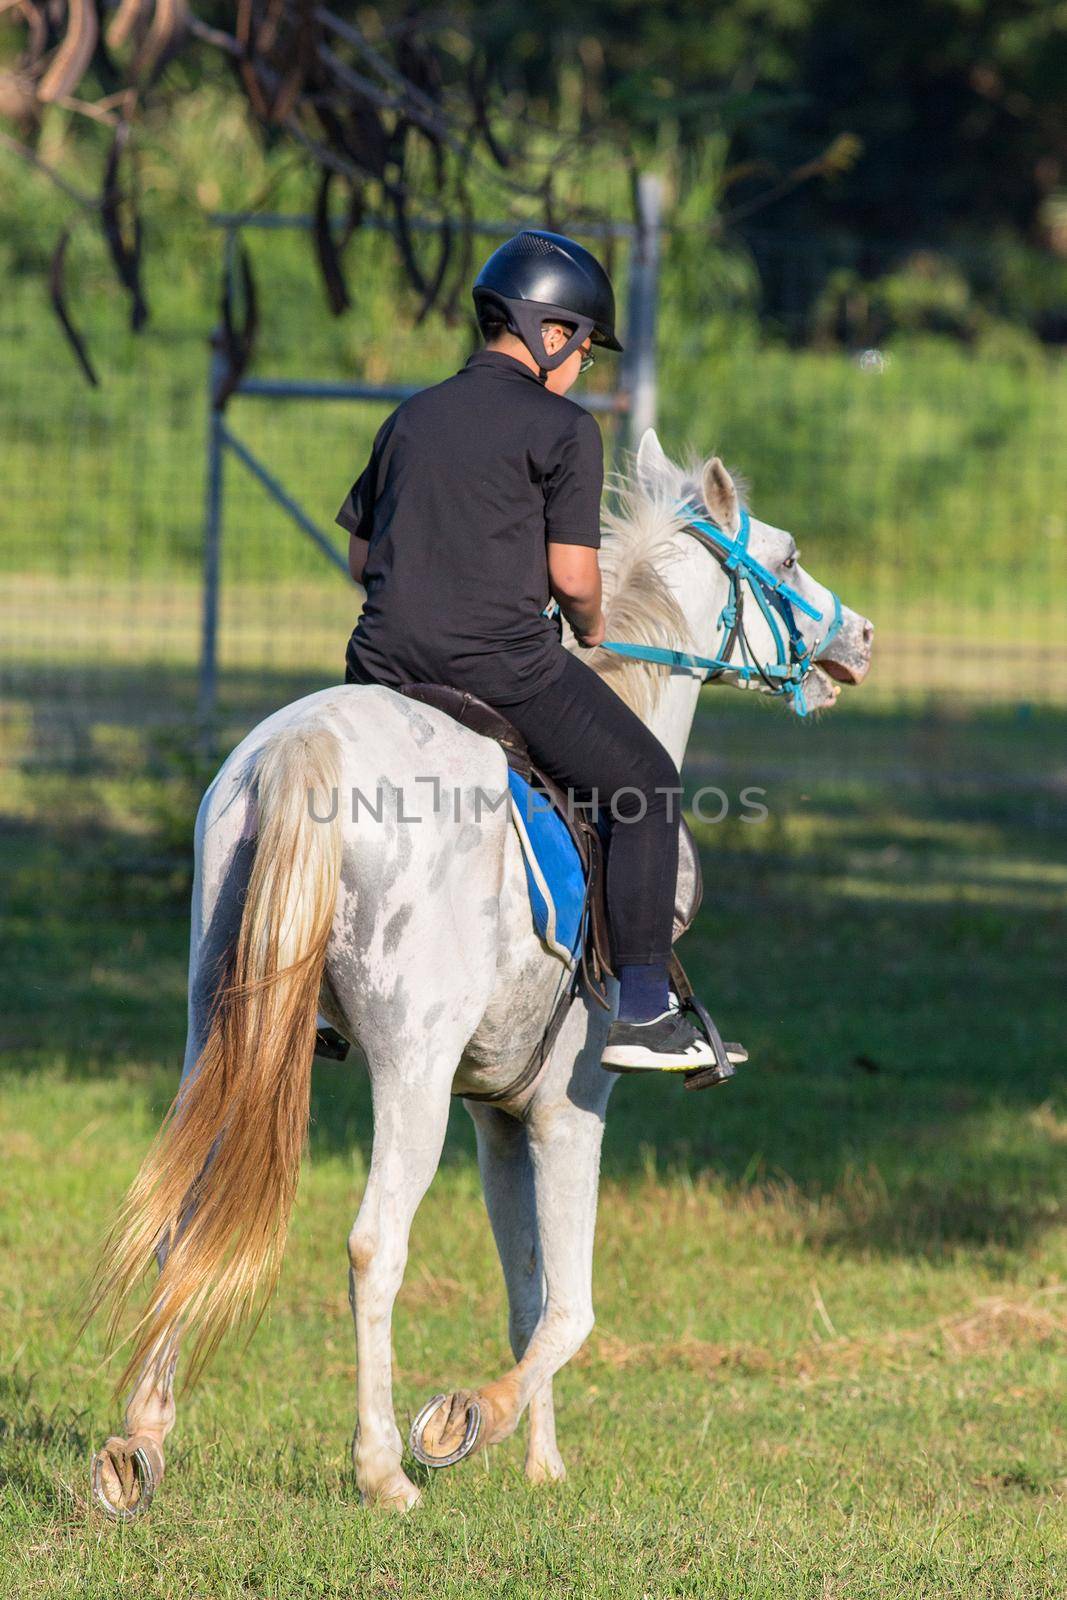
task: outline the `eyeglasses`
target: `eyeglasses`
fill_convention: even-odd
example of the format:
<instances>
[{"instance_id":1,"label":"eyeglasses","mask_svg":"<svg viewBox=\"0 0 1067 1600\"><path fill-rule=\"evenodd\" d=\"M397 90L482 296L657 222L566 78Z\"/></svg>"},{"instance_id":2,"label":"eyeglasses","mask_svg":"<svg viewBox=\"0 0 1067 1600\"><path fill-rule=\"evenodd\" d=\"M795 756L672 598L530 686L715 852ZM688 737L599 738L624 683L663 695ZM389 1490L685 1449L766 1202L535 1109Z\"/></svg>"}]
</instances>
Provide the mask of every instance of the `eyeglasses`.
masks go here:
<instances>
[{"instance_id":1,"label":"eyeglasses","mask_svg":"<svg viewBox=\"0 0 1067 1600\"><path fill-rule=\"evenodd\" d=\"M580 351L581 359L579 369L579 375L584 374L594 366L595 362L595 358L591 349Z\"/></svg>"}]
</instances>

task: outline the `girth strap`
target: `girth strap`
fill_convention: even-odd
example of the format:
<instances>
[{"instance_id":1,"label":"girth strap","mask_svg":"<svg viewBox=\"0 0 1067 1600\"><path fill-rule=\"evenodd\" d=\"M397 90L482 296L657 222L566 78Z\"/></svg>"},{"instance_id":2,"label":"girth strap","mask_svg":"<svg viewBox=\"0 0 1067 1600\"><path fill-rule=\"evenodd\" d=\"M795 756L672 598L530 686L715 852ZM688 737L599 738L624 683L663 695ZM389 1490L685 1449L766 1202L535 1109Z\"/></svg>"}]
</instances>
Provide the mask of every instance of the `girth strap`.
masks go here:
<instances>
[{"instance_id":1,"label":"girth strap","mask_svg":"<svg viewBox=\"0 0 1067 1600\"><path fill-rule=\"evenodd\" d=\"M459 1098L482 1103L497 1103L516 1097L534 1084L542 1071L577 993L577 985L580 968L576 967L573 975L557 1000L544 1033L517 1077L502 1089L491 1092L476 1092L456 1091Z\"/></svg>"}]
</instances>

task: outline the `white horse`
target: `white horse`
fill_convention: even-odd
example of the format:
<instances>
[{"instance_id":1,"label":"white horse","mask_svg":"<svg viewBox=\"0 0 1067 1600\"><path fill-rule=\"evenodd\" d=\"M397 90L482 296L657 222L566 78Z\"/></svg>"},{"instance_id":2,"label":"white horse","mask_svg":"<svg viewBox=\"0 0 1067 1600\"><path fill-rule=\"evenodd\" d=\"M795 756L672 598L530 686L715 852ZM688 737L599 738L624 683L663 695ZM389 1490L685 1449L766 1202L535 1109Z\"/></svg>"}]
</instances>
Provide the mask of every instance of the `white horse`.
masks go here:
<instances>
[{"instance_id":1,"label":"white horse","mask_svg":"<svg viewBox=\"0 0 1067 1600\"><path fill-rule=\"evenodd\" d=\"M438 1166L452 1097L506 1091L541 1038L564 967L535 934L517 833L498 797L506 792L506 761L498 744L385 687L341 686L311 695L266 719L228 758L204 797L197 819L186 1060L178 1098L128 1197L101 1270L96 1301L114 1295L117 1310L156 1256L161 1268L121 1382L132 1381L123 1437L110 1439L93 1461L96 1499L117 1518L144 1510L163 1471L163 1443L175 1420L173 1385L179 1338L195 1335L190 1368L196 1372L223 1331L269 1294L277 1273L305 1135L317 1012L357 1044L371 1074L374 1126L371 1172L347 1246L358 1358L354 1469L363 1501L408 1509L420 1496L406 1472L392 1398L391 1321L415 1211ZM575 1001L534 1084L494 1104L470 1099L485 1197L506 1280L515 1366L475 1391L456 1390L421 1413L412 1440L421 1460L443 1465L509 1436L529 1409L526 1475L537 1482L565 1475L554 1432L552 1377L580 1348L592 1328L591 1274L601 1134L614 1076L599 1065L610 1015L589 1002ZM679 502L701 499L718 528L736 535L742 515L736 486L718 458L690 473L671 464L650 431L616 512L605 514L604 564L608 637L713 654L729 580L709 549L685 533ZM583 657L640 714L680 765L702 682L701 672L631 661L599 651ZM846 608L832 647L805 679L811 708L832 704L840 682L859 683L869 666L873 628ZM833 596L801 569L791 535L751 518L750 551L827 617ZM771 631L758 613L746 625L755 660L771 659ZM802 617L801 632L812 647L826 630Z\"/></svg>"}]
</instances>

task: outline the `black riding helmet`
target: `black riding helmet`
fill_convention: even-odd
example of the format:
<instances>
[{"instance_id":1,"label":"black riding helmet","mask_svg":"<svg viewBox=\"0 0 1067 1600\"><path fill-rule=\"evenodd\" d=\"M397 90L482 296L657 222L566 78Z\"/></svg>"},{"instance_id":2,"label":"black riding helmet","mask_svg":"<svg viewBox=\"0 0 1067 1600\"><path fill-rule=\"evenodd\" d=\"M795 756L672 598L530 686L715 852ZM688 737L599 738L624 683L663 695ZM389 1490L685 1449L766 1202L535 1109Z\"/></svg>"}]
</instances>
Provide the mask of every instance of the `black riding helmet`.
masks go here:
<instances>
[{"instance_id":1,"label":"black riding helmet","mask_svg":"<svg viewBox=\"0 0 1067 1600\"><path fill-rule=\"evenodd\" d=\"M527 228L496 249L483 266L472 289L476 308L498 308L511 331L521 339L538 363L542 382L590 336L593 343L617 352L623 351L615 333L615 301L610 279L598 260L580 244L560 234ZM574 332L557 354L550 355L543 344L542 323L547 320L574 325Z\"/></svg>"}]
</instances>

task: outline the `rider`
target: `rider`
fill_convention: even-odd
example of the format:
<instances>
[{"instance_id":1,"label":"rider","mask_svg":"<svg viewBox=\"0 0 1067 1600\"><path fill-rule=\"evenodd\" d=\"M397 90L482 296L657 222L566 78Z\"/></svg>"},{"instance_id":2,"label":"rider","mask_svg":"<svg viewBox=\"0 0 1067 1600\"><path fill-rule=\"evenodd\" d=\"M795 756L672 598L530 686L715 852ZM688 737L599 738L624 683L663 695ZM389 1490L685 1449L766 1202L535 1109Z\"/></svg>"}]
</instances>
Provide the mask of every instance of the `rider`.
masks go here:
<instances>
[{"instance_id":1,"label":"rider","mask_svg":"<svg viewBox=\"0 0 1067 1600\"><path fill-rule=\"evenodd\" d=\"M599 675L565 647L545 610L552 593L584 651L605 641L598 556L603 463L601 434L592 414L563 396L593 361L592 345L619 352L612 285L600 263L581 245L554 233L528 228L495 250L479 273L472 292L485 344L456 375L405 400L379 430L368 462L335 519L349 534L349 564L353 579L366 585L366 601L347 650L346 681L397 686L407 681L446 683L469 691L498 708L520 730L536 763L565 790L595 794L612 815L606 884L613 963L620 982L618 1019L612 1023L602 1061L611 1070L684 1070L713 1064L708 1042L671 993L668 977L677 871L681 789L677 768L663 745Z\"/></svg>"}]
</instances>

